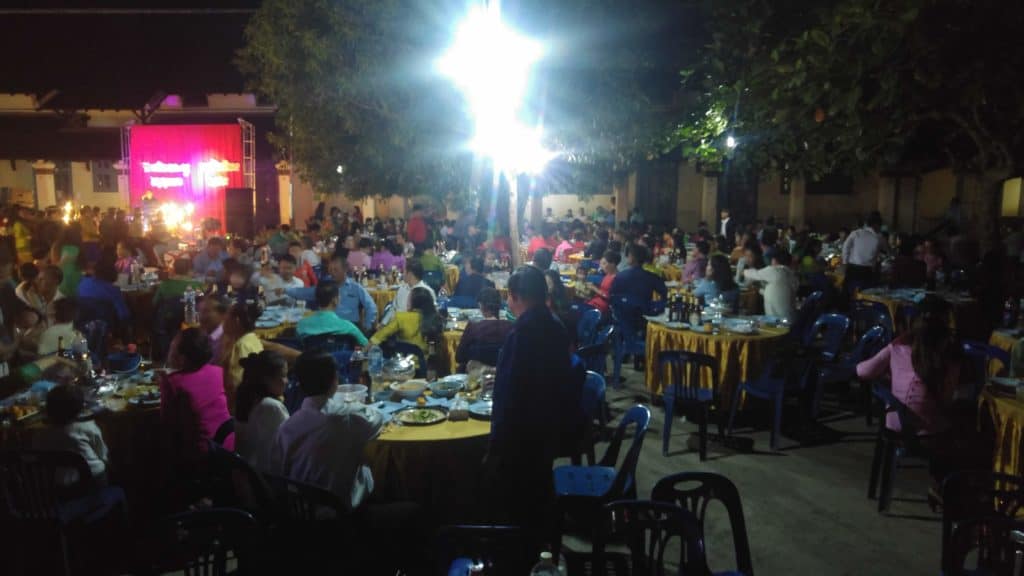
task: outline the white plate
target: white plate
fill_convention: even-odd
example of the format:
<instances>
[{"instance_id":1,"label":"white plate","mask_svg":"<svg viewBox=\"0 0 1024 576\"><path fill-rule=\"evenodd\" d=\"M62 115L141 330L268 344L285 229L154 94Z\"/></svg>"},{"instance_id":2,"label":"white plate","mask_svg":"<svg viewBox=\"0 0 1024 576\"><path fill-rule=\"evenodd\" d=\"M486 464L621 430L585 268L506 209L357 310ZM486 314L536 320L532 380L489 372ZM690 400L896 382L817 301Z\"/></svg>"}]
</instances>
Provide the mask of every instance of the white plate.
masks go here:
<instances>
[{"instance_id":1,"label":"white plate","mask_svg":"<svg viewBox=\"0 0 1024 576\"><path fill-rule=\"evenodd\" d=\"M256 328L272 328L277 327L281 325L281 321L270 321L258 320L255 324Z\"/></svg>"}]
</instances>

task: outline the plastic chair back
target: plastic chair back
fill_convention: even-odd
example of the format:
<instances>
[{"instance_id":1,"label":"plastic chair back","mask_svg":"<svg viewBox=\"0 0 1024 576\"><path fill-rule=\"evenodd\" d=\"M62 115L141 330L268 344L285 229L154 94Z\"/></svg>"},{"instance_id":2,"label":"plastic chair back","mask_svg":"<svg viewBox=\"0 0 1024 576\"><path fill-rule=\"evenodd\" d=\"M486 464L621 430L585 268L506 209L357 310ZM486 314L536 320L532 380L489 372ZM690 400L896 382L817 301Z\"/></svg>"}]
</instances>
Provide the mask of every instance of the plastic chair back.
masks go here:
<instances>
[{"instance_id":1,"label":"plastic chair back","mask_svg":"<svg viewBox=\"0 0 1024 576\"><path fill-rule=\"evenodd\" d=\"M184 310L181 302L174 299L165 299L157 303L156 307L151 336L152 340L152 360L161 361L167 357L172 340L180 330L184 320Z\"/></svg>"},{"instance_id":2,"label":"plastic chair back","mask_svg":"<svg viewBox=\"0 0 1024 576\"><path fill-rule=\"evenodd\" d=\"M711 472L684 472L665 477L659 480L652 491L652 500L673 503L690 511L696 519L700 541L704 542L706 513L709 504L716 500L721 502L727 510L732 531L736 566L736 571L746 576L754 576L749 544L740 496L736 487L728 478ZM711 571L704 567L703 574Z\"/></svg>"},{"instance_id":3,"label":"plastic chair back","mask_svg":"<svg viewBox=\"0 0 1024 576\"><path fill-rule=\"evenodd\" d=\"M333 493L320 487L284 477L272 475L265 475L266 480L274 496L280 517L284 520L294 522L312 522L324 520L339 520L350 514L340 499Z\"/></svg>"},{"instance_id":4,"label":"plastic chair back","mask_svg":"<svg viewBox=\"0 0 1024 576\"><path fill-rule=\"evenodd\" d=\"M992 472L985 470L955 472L946 477L942 486L943 505L942 516L942 568L944 573L952 573L955 569L954 553L952 539L954 531L959 524L973 518L988 517L992 516L1010 519L1015 519L1024 503L1024 478Z\"/></svg>"},{"instance_id":5,"label":"plastic chair back","mask_svg":"<svg viewBox=\"0 0 1024 576\"><path fill-rule=\"evenodd\" d=\"M1010 354L1003 349L981 342L964 340L962 344L962 349L970 369L971 384L975 386L975 391L980 391L988 380L990 362L997 359L1002 365L1001 372L1010 370Z\"/></svg>"},{"instance_id":6,"label":"plastic chair back","mask_svg":"<svg viewBox=\"0 0 1024 576\"><path fill-rule=\"evenodd\" d=\"M803 346L808 347L814 344L816 338L820 335L822 343L820 352L823 359L827 361L832 361L838 356L850 325L850 319L843 315L831 313L819 316L805 337Z\"/></svg>"},{"instance_id":7,"label":"plastic chair back","mask_svg":"<svg viewBox=\"0 0 1024 576\"><path fill-rule=\"evenodd\" d=\"M822 314L824 306L824 293L821 291L814 291L806 297L801 307L797 313L796 321L791 326L790 334L800 342L806 341L807 335L810 331L815 320Z\"/></svg>"},{"instance_id":8,"label":"plastic chair back","mask_svg":"<svg viewBox=\"0 0 1024 576\"><path fill-rule=\"evenodd\" d=\"M719 364L716 358L703 354L677 350L661 351L658 355L658 374L662 380L665 390L670 389L676 399L693 402L700 401L708 396L707 389L701 386L701 374L703 370L709 370L711 377L711 400L718 387ZM671 370L671 383L666 379Z\"/></svg>"},{"instance_id":9,"label":"plastic chair back","mask_svg":"<svg viewBox=\"0 0 1024 576\"><path fill-rule=\"evenodd\" d=\"M626 296L622 296L611 299L611 307L615 329L622 346L624 353L642 353L644 349L644 320L643 316L647 309L647 303L638 301Z\"/></svg>"},{"instance_id":10,"label":"plastic chair back","mask_svg":"<svg viewBox=\"0 0 1024 576\"><path fill-rule=\"evenodd\" d=\"M852 312L852 318L855 333L862 335L873 327L878 326L882 327L886 334L886 339L890 341L895 333L894 321L887 306L879 302L860 300L856 300Z\"/></svg>"},{"instance_id":11,"label":"plastic chair back","mask_svg":"<svg viewBox=\"0 0 1024 576\"><path fill-rule=\"evenodd\" d=\"M609 558L605 550L605 542L620 541L627 545L630 552L628 566L614 566L614 574L626 573L636 576L658 576L667 574L666 557L671 543L678 543L680 557L668 562L678 565L678 574L701 574L706 563L696 520L690 512L674 504L641 500L622 500L609 503L604 508L605 514L602 529L597 531L594 546L595 574L607 573L608 562L619 558Z\"/></svg>"},{"instance_id":12,"label":"plastic chair back","mask_svg":"<svg viewBox=\"0 0 1024 576\"><path fill-rule=\"evenodd\" d=\"M0 497L3 501L4 511L2 515L17 522L40 523L46 524L59 523L61 502L86 495L94 488L94 482L89 467L82 456L75 452L60 451L17 450L0 452Z\"/></svg>"},{"instance_id":13,"label":"plastic chair back","mask_svg":"<svg viewBox=\"0 0 1024 576\"><path fill-rule=\"evenodd\" d=\"M101 361L105 358L107 347L107 339L117 326L117 315L110 301L88 298L79 299L78 313L73 325L87 338L90 353L94 359Z\"/></svg>"},{"instance_id":14,"label":"plastic chair back","mask_svg":"<svg viewBox=\"0 0 1024 576\"><path fill-rule=\"evenodd\" d=\"M894 396L890 389L882 385L876 384L873 389L873 395L882 402L885 408L885 413L895 412L898 416L901 429L901 435L905 438L911 439L917 436L917 431L921 429L921 423L918 417L901 401ZM881 426L885 427L885 417L881 421Z\"/></svg>"},{"instance_id":15,"label":"plastic chair back","mask_svg":"<svg viewBox=\"0 0 1024 576\"><path fill-rule=\"evenodd\" d=\"M310 336L301 339L300 344L302 350L307 351L315 350L331 352L344 349L353 350L359 344L352 335L331 334L329 333Z\"/></svg>"},{"instance_id":16,"label":"plastic chair back","mask_svg":"<svg viewBox=\"0 0 1024 576\"><path fill-rule=\"evenodd\" d=\"M273 500L270 493L270 489L263 477L238 454L225 448L217 442L209 441L208 464L213 485L213 505L221 507L226 506L243 508L257 513L270 511Z\"/></svg>"},{"instance_id":17,"label":"plastic chair back","mask_svg":"<svg viewBox=\"0 0 1024 576\"><path fill-rule=\"evenodd\" d=\"M847 366L855 371L856 365L861 362L873 357L885 347L889 342L884 326L874 326L863 334L860 338L846 361Z\"/></svg>"},{"instance_id":18,"label":"plastic chair back","mask_svg":"<svg viewBox=\"0 0 1024 576\"><path fill-rule=\"evenodd\" d=\"M635 481L637 464L644 439L648 429L651 415L649 409L643 405L636 405L628 410L623 417L614 433L607 449L598 466L615 467L618 460L618 455L622 445L628 426L635 425L632 440L622 464L617 470L616 476L608 492L613 497L635 497L636 491Z\"/></svg>"},{"instance_id":19,"label":"plastic chair back","mask_svg":"<svg viewBox=\"0 0 1024 576\"><path fill-rule=\"evenodd\" d=\"M167 560L161 563L162 571L180 570L187 576L200 576L228 574L229 559L233 558L238 562L237 573L244 573L255 568L251 554L255 549L252 544L258 526L252 515L242 510L227 508L212 508L186 512L169 517L166 522L164 534L163 558Z\"/></svg>"},{"instance_id":20,"label":"plastic chair back","mask_svg":"<svg viewBox=\"0 0 1024 576\"><path fill-rule=\"evenodd\" d=\"M583 411L589 422L593 422L596 418L604 422L604 405L606 398L606 383L604 377L596 372L588 370L586 373L586 377L582 393L582 401Z\"/></svg>"},{"instance_id":21,"label":"plastic chair back","mask_svg":"<svg viewBox=\"0 0 1024 576\"><path fill-rule=\"evenodd\" d=\"M581 310L576 328L577 330L576 336L578 346L584 346L594 344L597 337L598 327L601 320L601 314L599 310L591 308L589 309Z\"/></svg>"},{"instance_id":22,"label":"plastic chair back","mask_svg":"<svg viewBox=\"0 0 1024 576\"><path fill-rule=\"evenodd\" d=\"M945 574L960 576L983 574L991 574L1020 576L1024 562L1024 520L994 516L985 516L966 520L958 524L952 533L950 540L950 554L951 564ZM975 558L975 566L969 568L965 565L970 557Z\"/></svg>"}]
</instances>

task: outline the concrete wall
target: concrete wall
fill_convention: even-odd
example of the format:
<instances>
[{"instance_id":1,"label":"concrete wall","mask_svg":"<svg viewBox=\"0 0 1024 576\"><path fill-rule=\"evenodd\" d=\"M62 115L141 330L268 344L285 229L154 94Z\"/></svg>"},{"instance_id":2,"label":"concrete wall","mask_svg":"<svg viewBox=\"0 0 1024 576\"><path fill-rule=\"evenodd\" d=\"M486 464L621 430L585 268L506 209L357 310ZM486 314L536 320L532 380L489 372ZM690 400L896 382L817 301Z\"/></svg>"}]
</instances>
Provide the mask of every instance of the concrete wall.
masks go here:
<instances>
[{"instance_id":1,"label":"concrete wall","mask_svg":"<svg viewBox=\"0 0 1024 576\"><path fill-rule=\"evenodd\" d=\"M35 188L34 175L30 161L22 160L15 160L12 168L12 161L8 160L0 160L0 187L6 187L18 189L26 189L31 190Z\"/></svg>"},{"instance_id":2,"label":"concrete wall","mask_svg":"<svg viewBox=\"0 0 1024 576\"><path fill-rule=\"evenodd\" d=\"M128 204L127 199L123 199L118 192L95 192L93 184L93 176L86 162L71 162L71 169L72 173L71 177L73 198L76 205L81 206L98 206L104 209L111 207L126 209Z\"/></svg>"},{"instance_id":3,"label":"concrete wall","mask_svg":"<svg viewBox=\"0 0 1024 576\"><path fill-rule=\"evenodd\" d=\"M543 196L544 215L549 207L552 211L553 215L560 217L566 214L568 209L572 209L574 215L578 216L580 212L580 207L584 209L587 216L594 214L598 206L604 207L607 211L612 208L611 194L597 194L585 200L573 194L555 194Z\"/></svg>"}]
</instances>

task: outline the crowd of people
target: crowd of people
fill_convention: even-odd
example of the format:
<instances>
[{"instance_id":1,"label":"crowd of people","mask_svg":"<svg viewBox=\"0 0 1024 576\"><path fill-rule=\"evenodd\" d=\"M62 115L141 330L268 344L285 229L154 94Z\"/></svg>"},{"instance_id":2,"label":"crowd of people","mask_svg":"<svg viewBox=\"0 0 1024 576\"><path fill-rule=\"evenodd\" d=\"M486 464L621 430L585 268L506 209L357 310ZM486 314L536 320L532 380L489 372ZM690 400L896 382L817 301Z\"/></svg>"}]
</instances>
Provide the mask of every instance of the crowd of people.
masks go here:
<instances>
[{"instance_id":1,"label":"crowd of people","mask_svg":"<svg viewBox=\"0 0 1024 576\"><path fill-rule=\"evenodd\" d=\"M485 468L494 482L496 514L535 528L538 536L548 531L552 462L572 447L583 415L576 415L583 374L573 362L576 335L573 305L594 308L610 323L615 302L625 299L642 307L669 297L666 275L670 265L680 269L678 283L703 302L722 301L737 312L741 290L760 290L759 306L746 311L794 320L801 295L823 290L836 308L847 308L855 291L880 284L883 272L889 285L922 287L943 284L974 289L980 300L1002 304L1004 278L1000 265L1022 253L998 241L982 259L959 230L947 230L947 237L914 238L885 232L879 214L869 214L861 227L827 234L781 226L771 220L741 225L725 209L714 229L703 223L690 233L647 223L638 210L616 223L614 209L552 217L527 225L522 238L487 237L471 209L456 220L442 220L416 205L408 220L363 218L360 214L320 208L301 233L283 224L253 239L208 237L192 255L178 249L178 239L157 223L151 228L122 212L83 207L71 222L14 206L6 218L9 246L0 250L0 355L8 381L23 367L80 344L95 350L82 331L83 304L109 306L113 349L139 340L122 287L137 280L137 270L154 269L161 275L152 297L156 308L179 309L186 293L201 293L194 325L177 331L164 351L153 337L149 354L165 358L173 372L161 379L161 420L172 441L168 458L178 469L199 472L210 441L237 452L257 470L289 477L332 490L350 510L400 521L416 511L375 501L373 476L362 460L363 447L380 433L384 416L368 405L330 402L339 382L334 357L317 350L296 348L259 338L255 326L265 304L293 300L315 302L315 310L295 326L299 341L326 335L350 338L354 346L369 347L397 339L428 352L445 328L441 298L454 307L480 308L483 318L465 329L455 356L461 370L480 348L498 349L492 427ZM948 329L949 309L929 298L909 331L857 368L863 378L891 373L894 391L922 420L924 430L937 438L950 429L959 367L957 335ZM95 476L103 475L106 450L99 429L67 419L77 397L63 383L50 391L50 424L76 443L45 442L81 450ZM388 311L381 311L359 278L369 273L401 280ZM511 271L506 303L488 274L500 268L521 245L530 264ZM463 268L450 295L435 279L447 261ZM296 380L305 400L292 414L282 401L289 378ZM572 301L562 280L567 270L578 279ZM832 278L840 269L846 272L840 289Z\"/></svg>"}]
</instances>

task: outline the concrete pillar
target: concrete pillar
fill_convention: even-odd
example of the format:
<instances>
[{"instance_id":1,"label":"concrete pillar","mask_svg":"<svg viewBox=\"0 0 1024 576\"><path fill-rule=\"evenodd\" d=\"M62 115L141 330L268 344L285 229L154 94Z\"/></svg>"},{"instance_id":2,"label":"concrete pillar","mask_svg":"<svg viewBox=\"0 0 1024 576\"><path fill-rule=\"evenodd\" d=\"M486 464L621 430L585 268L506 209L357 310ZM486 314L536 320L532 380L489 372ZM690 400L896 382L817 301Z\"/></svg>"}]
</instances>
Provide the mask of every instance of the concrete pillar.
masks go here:
<instances>
[{"instance_id":1,"label":"concrete pillar","mask_svg":"<svg viewBox=\"0 0 1024 576\"><path fill-rule=\"evenodd\" d=\"M619 221L624 218L624 213L628 218L627 199L629 180L628 176L625 178L620 178L615 181L613 185L613 191L614 207L616 211L616 217Z\"/></svg>"},{"instance_id":2,"label":"concrete pillar","mask_svg":"<svg viewBox=\"0 0 1024 576\"><path fill-rule=\"evenodd\" d=\"M896 179L885 177L879 177L878 184L878 202L877 209L880 213L884 224L891 228L895 228L897 223L894 221L896 213Z\"/></svg>"},{"instance_id":3,"label":"concrete pillar","mask_svg":"<svg viewBox=\"0 0 1024 576\"><path fill-rule=\"evenodd\" d=\"M806 222L806 181L802 178L793 178L790 184L790 188L788 212L788 221L790 225L795 226L798 230L802 229Z\"/></svg>"},{"instance_id":4,"label":"concrete pillar","mask_svg":"<svg viewBox=\"0 0 1024 576\"><path fill-rule=\"evenodd\" d=\"M36 195L36 209L42 209L56 205L56 194L54 173L55 171L55 164L51 162L43 160L38 160L31 165L34 172Z\"/></svg>"},{"instance_id":5,"label":"concrete pillar","mask_svg":"<svg viewBox=\"0 0 1024 576\"><path fill-rule=\"evenodd\" d=\"M130 192L130 181L129 166L122 161L118 161L113 164L113 168L117 171L117 187L119 198L119 205L125 207L127 211L132 208L130 204L131 197Z\"/></svg>"},{"instance_id":6,"label":"concrete pillar","mask_svg":"<svg viewBox=\"0 0 1024 576\"><path fill-rule=\"evenodd\" d=\"M636 171L632 171L629 175L627 182L627 192L625 202L617 211L617 219L620 221L628 221L633 208L637 206L638 199L637 198L638 190L637 192L638 175Z\"/></svg>"},{"instance_id":7,"label":"concrete pillar","mask_svg":"<svg viewBox=\"0 0 1024 576\"><path fill-rule=\"evenodd\" d=\"M701 201L700 220L705 222L713 228L718 219L717 214L718 188L718 175L709 175L705 174L703 178L701 190Z\"/></svg>"},{"instance_id":8,"label":"concrete pillar","mask_svg":"<svg viewBox=\"0 0 1024 576\"><path fill-rule=\"evenodd\" d=\"M293 202L293 191L291 177L291 167L287 161L282 160L275 164L275 168L277 173L277 178L279 202L279 215L280 223L284 223L293 224L294 209Z\"/></svg>"}]
</instances>

